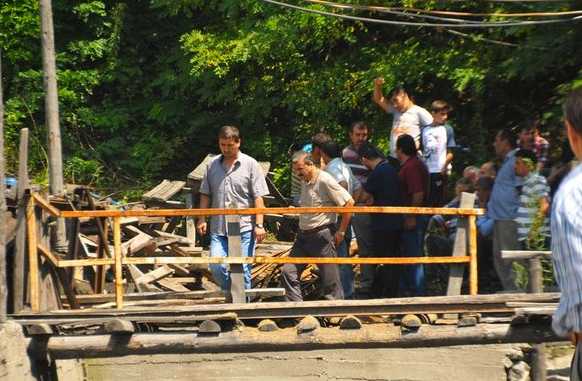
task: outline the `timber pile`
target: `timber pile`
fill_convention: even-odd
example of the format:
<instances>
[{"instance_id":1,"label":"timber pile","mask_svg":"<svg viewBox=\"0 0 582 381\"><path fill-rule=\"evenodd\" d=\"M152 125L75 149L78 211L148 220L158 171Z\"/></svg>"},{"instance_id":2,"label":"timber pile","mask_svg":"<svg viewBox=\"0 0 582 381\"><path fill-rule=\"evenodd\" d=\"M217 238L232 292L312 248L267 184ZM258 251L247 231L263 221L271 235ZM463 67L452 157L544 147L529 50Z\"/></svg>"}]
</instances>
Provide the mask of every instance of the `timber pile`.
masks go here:
<instances>
[{"instance_id":1,"label":"timber pile","mask_svg":"<svg viewBox=\"0 0 582 381\"><path fill-rule=\"evenodd\" d=\"M210 273L206 264L179 265L175 264L158 265L125 265L125 298L128 306L151 304L161 305L194 304L202 302L224 302L226 296ZM194 218L179 216L159 217L139 216L135 217L124 217L120 219L122 238L121 250L124 257L207 257L210 253L197 245ZM113 236L108 218L82 218L74 222L68 259L109 258L113 257ZM106 308L114 306L113 300L114 284L113 269L108 266L73 268L71 277L78 304ZM143 196L143 202L124 206L125 209L176 209L193 207L191 188L185 186L186 182L165 180ZM51 199L52 203L61 209L84 210L102 210L120 207L110 199L97 199L86 186L69 187L70 197L66 199ZM264 292L251 294L251 298L255 300L277 296L282 296L280 292L268 291L274 287L278 287L281 264L260 264L252 269L252 289L263 289ZM286 257L290 250L290 244L273 243L257 245L256 256ZM318 276L313 265L307 267L302 276L304 291L307 299L314 299Z\"/></svg>"}]
</instances>

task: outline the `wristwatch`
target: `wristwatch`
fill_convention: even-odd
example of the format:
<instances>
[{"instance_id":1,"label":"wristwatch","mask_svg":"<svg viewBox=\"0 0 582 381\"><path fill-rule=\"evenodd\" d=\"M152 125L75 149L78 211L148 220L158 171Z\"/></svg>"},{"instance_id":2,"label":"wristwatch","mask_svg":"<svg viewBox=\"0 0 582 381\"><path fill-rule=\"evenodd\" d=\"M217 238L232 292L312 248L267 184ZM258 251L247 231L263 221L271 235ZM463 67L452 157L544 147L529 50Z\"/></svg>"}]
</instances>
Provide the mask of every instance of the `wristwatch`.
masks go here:
<instances>
[{"instance_id":1,"label":"wristwatch","mask_svg":"<svg viewBox=\"0 0 582 381\"><path fill-rule=\"evenodd\" d=\"M256 227L260 229L264 229L264 225L262 224L256 224Z\"/></svg>"}]
</instances>

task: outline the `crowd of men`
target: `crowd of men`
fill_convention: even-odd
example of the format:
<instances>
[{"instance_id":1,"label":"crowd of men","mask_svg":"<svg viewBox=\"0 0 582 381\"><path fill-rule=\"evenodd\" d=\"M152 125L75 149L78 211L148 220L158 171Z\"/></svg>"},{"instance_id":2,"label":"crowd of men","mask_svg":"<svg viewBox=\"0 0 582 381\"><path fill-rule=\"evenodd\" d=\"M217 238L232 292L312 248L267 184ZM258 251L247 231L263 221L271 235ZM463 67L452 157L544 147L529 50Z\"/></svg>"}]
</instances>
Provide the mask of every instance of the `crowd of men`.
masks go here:
<instances>
[{"instance_id":1,"label":"crowd of men","mask_svg":"<svg viewBox=\"0 0 582 381\"><path fill-rule=\"evenodd\" d=\"M301 207L351 206L356 205L458 207L461 192L476 192L476 206L486 208L486 214L478 218L477 225L480 237L491 240L494 269L505 291L521 290L512 261L502 258L501 250L541 249L549 247L551 236L558 284L564 293L553 324L557 332L569 335L574 343L578 343L582 330L582 214L582 168L573 166L572 159L582 157L582 88L575 89L565 102L564 113L571 152L570 157L563 156L563 167L553 173L549 167L550 144L539 133L537 123L528 121L520 125L517 134L504 128L496 133L493 145L499 164L489 161L479 166L466 167L455 187L455 197L447 203L445 199L455 143L453 129L445 123L452 108L442 100L434 101L428 111L414 104L404 88L395 88L386 99L382 90L384 78L377 78L374 83L374 101L385 111L394 115L390 138L390 151L387 157L370 143L371 131L364 121L353 122L349 131L350 145L342 149L323 129L315 133L310 144L294 153L291 160L294 180L294 202ZM451 251L456 229L456 219L439 215L401 214L330 213L300 213L298 233L289 257L346 257L354 233L360 257L423 256L425 244L429 254L443 255ZM234 126L224 126L218 135L221 154L210 161L200 189L202 208L263 207L263 196L268 194L264 176L256 160L240 152L240 135ZM321 295L324 299L372 297L421 296L427 292L423 265L361 265L359 288L356 292L352 265L319 264L318 268L322 280ZM265 237L262 215L240 217L243 256L254 256L254 244ZM284 264L280 279L288 301L303 301L300 278L306 264ZM228 227L223 216L212 216L210 227L212 257L226 257L228 250ZM211 271L224 289L229 289L229 274L227 265L211 265ZM203 216L196 225L202 235L209 229ZM577 377L572 379L580 379L579 344L575 358ZM245 286L250 289L250 264L245 269ZM444 237L433 233L446 230Z\"/></svg>"}]
</instances>

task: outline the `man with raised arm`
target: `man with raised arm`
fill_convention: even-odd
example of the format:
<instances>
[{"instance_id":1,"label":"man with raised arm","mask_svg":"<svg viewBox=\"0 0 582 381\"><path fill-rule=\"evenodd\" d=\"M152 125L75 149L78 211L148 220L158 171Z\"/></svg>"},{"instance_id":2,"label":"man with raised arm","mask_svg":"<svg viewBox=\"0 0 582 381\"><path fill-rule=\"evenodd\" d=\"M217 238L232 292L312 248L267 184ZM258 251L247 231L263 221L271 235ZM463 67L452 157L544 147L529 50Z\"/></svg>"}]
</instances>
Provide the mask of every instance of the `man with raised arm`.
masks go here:
<instances>
[{"instance_id":1,"label":"man with raised arm","mask_svg":"<svg viewBox=\"0 0 582 381\"><path fill-rule=\"evenodd\" d=\"M393 114L393 118L392 127L390 135L390 156L395 162L396 154L396 142L399 136L406 134L412 136L416 144L417 150L420 146L421 127L429 125L433 122L433 117L427 110L415 104L407 92L403 87L399 86L391 90L388 99L384 97L382 88L386 80L382 77L377 77L374 82L374 89L373 94L374 100L385 112Z\"/></svg>"},{"instance_id":2,"label":"man with raised arm","mask_svg":"<svg viewBox=\"0 0 582 381\"><path fill-rule=\"evenodd\" d=\"M260 166L256 160L240 151L241 140L238 129L233 126L224 126L219 130L218 141L221 154L213 158L208 165L200 187L200 208L228 208L234 202L236 208L264 208L263 196L269 193L264 174ZM263 223L263 214L240 216L240 232L243 257L254 257L255 241L261 242L266 235ZM228 230L225 215L217 215L210 218L210 257L228 257ZM209 268L223 290L230 290L231 281L228 269L229 264L211 264ZM245 264L244 269L245 289L251 289L251 264ZM205 216L200 216L197 225L198 232L203 235L208 231L208 224Z\"/></svg>"}]
</instances>

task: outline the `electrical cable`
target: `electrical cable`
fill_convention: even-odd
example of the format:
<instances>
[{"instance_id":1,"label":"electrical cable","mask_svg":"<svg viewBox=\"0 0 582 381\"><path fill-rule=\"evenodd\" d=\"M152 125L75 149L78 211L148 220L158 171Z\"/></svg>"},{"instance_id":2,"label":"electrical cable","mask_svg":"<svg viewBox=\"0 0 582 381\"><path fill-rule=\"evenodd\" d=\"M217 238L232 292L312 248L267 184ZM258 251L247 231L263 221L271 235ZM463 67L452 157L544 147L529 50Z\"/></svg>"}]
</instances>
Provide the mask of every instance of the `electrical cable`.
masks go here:
<instances>
[{"instance_id":1,"label":"electrical cable","mask_svg":"<svg viewBox=\"0 0 582 381\"><path fill-rule=\"evenodd\" d=\"M516 22L510 21L457 24L409 22L401 21L385 20L361 17L339 14L317 10L280 2L273 0L259 0L263 2L304 12L337 18L345 19L364 22L404 26L429 27L434 27L441 28L445 27L464 28L497 28L502 27L525 26L562 23L582 20L582 16L577 16L573 18L554 20L528 21L522 21Z\"/></svg>"}]
</instances>

